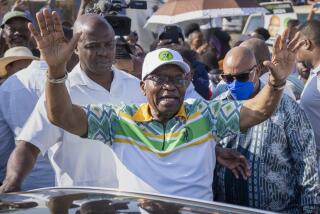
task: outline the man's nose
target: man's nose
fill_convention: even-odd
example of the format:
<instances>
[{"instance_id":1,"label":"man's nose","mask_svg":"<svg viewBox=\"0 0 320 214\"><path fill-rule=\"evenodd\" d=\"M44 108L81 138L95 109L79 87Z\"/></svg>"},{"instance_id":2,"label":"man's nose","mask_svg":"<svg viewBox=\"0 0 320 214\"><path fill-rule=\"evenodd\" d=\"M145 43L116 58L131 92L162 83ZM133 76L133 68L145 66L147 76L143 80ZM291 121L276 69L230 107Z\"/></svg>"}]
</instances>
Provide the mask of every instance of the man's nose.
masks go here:
<instances>
[{"instance_id":1,"label":"man's nose","mask_svg":"<svg viewBox=\"0 0 320 214\"><path fill-rule=\"evenodd\" d=\"M108 48L107 47L103 47L103 46L99 48L98 51L98 55L103 56L107 56L109 52Z\"/></svg>"},{"instance_id":2,"label":"man's nose","mask_svg":"<svg viewBox=\"0 0 320 214\"><path fill-rule=\"evenodd\" d=\"M14 35L18 35L22 34L20 30L16 29L16 31L15 29L13 33Z\"/></svg>"},{"instance_id":3,"label":"man's nose","mask_svg":"<svg viewBox=\"0 0 320 214\"><path fill-rule=\"evenodd\" d=\"M170 80L169 80L164 83L163 84L163 88L167 89L168 90L176 90L177 89L173 82Z\"/></svg>"}]
</instances>

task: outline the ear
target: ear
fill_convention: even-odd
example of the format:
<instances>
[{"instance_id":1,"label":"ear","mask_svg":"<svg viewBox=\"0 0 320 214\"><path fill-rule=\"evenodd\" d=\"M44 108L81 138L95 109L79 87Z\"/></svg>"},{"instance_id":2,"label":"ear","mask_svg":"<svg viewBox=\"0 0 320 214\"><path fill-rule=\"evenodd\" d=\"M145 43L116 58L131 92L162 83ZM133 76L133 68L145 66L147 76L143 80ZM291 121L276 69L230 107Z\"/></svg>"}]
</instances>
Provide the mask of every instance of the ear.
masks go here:
<instances>
[{"instance_id":1,"label":"ear","mask_svg":"<svg viewBox=\"0 0 320 214\"><path fill-rule=\"evenodd\" d=\"M78 46L77 44L74 50L75 54L79 56L79 53Z\"/></svg>"},{"instance_id":2,"label":"ear","mask_svg":"<svg viewBox=\"0 0 320 214\"><path fill-rule=\"evenodd\" d=\"M307 40L303 40L305 41L303 46L302 47L306 50L310 50L312 47L312 42L310 40L306 39Z\"/></svg>"},{"instance_id":3,"label":"ear","mask_svg":"<svg viewBox=\"0 0 320 214\"><path fill-rule=\"evenodd\" d=\"M140 81L140 88L143 95L144 96L146 96L146 85L145 81Z\"/></svg>"},{"instance_id":4,"label":"ear","mask_svg":"<svg viewBox=\"0 0 320 214\"><path fill-rule=\"evenodd\" d=\"M261 75L263 70L261 69L256 69L256 73L255 76L256 74L255 78L257 79L258 82ZM262 67L261 66L261 68L262 68Z\"/></svg>"},{"instance_id":5,"label":"ear","mask_svg":"<svg viewBox=\"0 0 320 214\"><path fill-rule=\"evenodd\" d=\"M79 57L79 53L78 46L77 44L74 50L74 53L78 55Z\"/></svg>"},{"instance_id":6,"label":"ear","mask_svg":"<svg viewBox=\"0 0 320 214\"><path fill-rule=\"evenodd\" d=\"M263 73L265 66L263 65L263 61L261 64L260 62L257 66L256 72L256 76L259 78Z\"/></svg>"},{"instance_id":7,"label":"ear","mask_svg":"<svg viewBox=\"0 0 320 214\"><path fill-rule=\"evenodd\" d=\"M186 74L186 78L191 82L193 79L194 74L194 70L192 68L189 73Z\"/></svg>"}]
</instances>

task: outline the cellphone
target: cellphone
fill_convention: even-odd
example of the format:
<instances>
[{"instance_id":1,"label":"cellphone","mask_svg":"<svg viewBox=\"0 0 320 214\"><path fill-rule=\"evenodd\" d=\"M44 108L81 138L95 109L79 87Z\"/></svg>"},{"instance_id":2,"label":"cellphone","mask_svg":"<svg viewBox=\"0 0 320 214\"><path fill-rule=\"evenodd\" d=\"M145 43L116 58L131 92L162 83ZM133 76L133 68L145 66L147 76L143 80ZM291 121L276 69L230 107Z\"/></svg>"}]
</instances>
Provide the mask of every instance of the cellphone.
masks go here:
<instances>
[{"instance_id":1,"label":"cellphone","mask_svg":"<svg viewBox=\"0 0 320 214\"><path fill-rule=\"evenodd\" d=\"M316 8L320 8L320 2L316 2L313 7Z\"/></svg>"},{"instance_id":2,"label":"cellphone","mask_svg":"<svg viewBox=\"0 0 320 214\"><path fill-rule=\"evenodd\" d=\"M181 33L181 29L177 26L173 25L168 25L164 27L163 31L159 36L159 40L162 40L171 39L171 42L174 43L179 44L179 38Z\"/></svg>"}]
</instances>

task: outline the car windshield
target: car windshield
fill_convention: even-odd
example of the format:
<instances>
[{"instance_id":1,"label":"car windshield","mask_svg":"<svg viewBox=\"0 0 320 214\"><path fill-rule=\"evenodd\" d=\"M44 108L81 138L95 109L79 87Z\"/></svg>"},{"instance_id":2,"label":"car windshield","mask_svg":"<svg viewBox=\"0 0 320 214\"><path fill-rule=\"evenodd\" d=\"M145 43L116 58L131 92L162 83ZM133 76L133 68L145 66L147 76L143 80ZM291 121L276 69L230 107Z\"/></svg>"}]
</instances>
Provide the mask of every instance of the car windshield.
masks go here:
<instances>
[{"instance_id":1,"label":"car windshield","mask_svg":"<svg viewBox=\"0 0 320 214\"><path fill-rule=\"evenodd\" d=\"M297 13L297 16L300 23L305 23L307 21L308 13ZM314 17L315 20L320 20L320 14L318 13L316 13Z\"/></svg>"},{"instance_id":2,"label":"car windshield","mask_svg":"<svg viewBox=\"0 0 320 214\"><path fill-rule=\"evenodd\" d=\"M249 22L248 20L248 24L245 32L242 33L244 34L248 34L252 32L257 28L261 26L264 26L263 20L263 16L261 15L253 15L255 16L251 16Z\"/></svg>"},{"instance_id":3,"label":"car windshield","mask_svg":"<svg viewBox=\"0 0 320 214\"><path fill-rule=\"evenodd\" d=\"M83 188L79 189L50 188L50 189L39 190L18 194L4 194L0 195L0 213L10 211L10 213L49 213L53 214L70 213L78 214L109 213L173 213L171 214L179 213L183 214L196 213L234 214L241 213L265 213L258 210L219 203L209 203L204 201L188 200L181 198L173 198L161 195L156 195L137 193L131 193L114 190L101 190L87 189Z\"/></svg>"}]
</instances>

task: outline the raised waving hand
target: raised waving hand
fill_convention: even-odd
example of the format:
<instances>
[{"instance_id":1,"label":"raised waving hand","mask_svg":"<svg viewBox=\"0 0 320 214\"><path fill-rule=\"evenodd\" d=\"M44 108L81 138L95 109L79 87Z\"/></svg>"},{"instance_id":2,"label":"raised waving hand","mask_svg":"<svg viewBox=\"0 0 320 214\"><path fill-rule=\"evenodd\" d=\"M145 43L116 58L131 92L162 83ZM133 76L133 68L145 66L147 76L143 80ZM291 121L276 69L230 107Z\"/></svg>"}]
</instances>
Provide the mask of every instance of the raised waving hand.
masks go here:
<instances>
[{"instance_id":1,"label":"raised waving hand","mask_svg":"<svg viewBox=\"0 0 320 214\"><path fill-rule=\"evenodd\" d=\"M299 34L298 32L292 40L287 45L289 32L288 29L280 36L278 36L273 46L272 56L272 60L270 61L265 61L264 64L266 66L270 69L271 73L271 83L277 85L285 82L287 78L291 73L295 65L295 61L297 50L302 46L304 41L299 41Z\"/></svg>"},{"instance_id":2,"label":"raised waving hand","mask_svg":"<svg viewBox=\"0 0 320 214\"><path fill-rule=\"evenodd\" d=\"M65 73L64 69L68 60L72 54L73 51L80 36L80 34L76 34L69 42L65 39L60 19L58 15L55 11L51 13L46 9L44 9L36 14L37 21L39 26L39 32L30 22L28 27L35 39L42 58L46 61L49 67L54 68L60 68L58 69L53 69L56 71L60 71L55 74L49 73L50 76L55 77L61 77Z\"/></svg>"}]
</instances>

